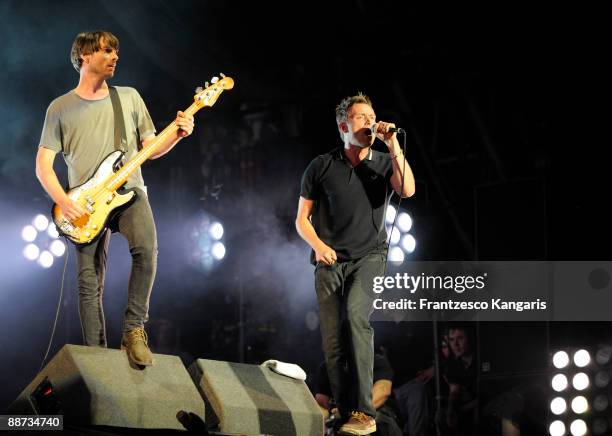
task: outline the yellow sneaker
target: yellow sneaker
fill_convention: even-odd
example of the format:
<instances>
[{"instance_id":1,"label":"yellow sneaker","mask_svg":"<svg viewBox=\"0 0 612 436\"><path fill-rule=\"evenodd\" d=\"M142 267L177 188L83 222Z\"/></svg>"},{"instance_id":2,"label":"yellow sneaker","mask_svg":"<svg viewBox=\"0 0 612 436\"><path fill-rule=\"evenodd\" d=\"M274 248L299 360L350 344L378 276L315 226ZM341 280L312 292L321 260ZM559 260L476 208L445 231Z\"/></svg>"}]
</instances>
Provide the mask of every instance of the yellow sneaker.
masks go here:
<instances>
[{"instance_id":1,"label":"yellow sneaker","mask_svg":"<svg viewBox=\"0 0 612 436\"><path fill-rule=\"evenodd\" d=\"M370 416L358 411L353 411L349 420L345 424L340 427L339 432L340 434L357 435L367 435L372 433L376 431L376 423L373 417Z\"/></svg>"}]
</instances>

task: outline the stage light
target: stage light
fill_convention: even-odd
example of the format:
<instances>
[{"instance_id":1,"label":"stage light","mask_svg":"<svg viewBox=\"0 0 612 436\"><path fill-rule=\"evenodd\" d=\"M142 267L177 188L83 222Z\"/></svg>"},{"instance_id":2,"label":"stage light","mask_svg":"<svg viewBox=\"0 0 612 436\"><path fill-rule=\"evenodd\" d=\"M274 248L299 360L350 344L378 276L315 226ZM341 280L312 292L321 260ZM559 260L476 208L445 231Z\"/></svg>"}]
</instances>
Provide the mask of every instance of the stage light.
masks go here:
<instances>
[{"instance_id":1,"label":"stage light","mask_svg":"<svg viewBox=\"0 0 612 436\"><path fill-rule=\"evenodd\" d=\"M194 217L189 234L190 256L190 260L192 264L207 272L212 270L227 254L227 249L222 240L225 232L223 225L216 219L202 210L198 215Z\"/></svg>"},{"instance_id":2,"label":"stage light","mask_svg":"<svg viewBox=\"0 0 612 436\"><path fill-rule=\"evenodd\" d=\"M567 377L563 374L557 374L552 378L552 382L551 383L552 387L555 391L560 392L566 389L568 385L568 382Z\"/></svg>"},{"instance_id":3,"label":"stage light","mask_svg":"<svg viewBox=\"0 0 612 436\"><path fill-rule=\"evenodd\" d=\"M54 239L55 239L59 238L59 234L56 227L54 223L51 222L48 227L47 230L47 232L48 236Z\"/></svg>"},{"instance_id":4,"label":"stage light","mask_svg":"<svg viewBox=\"0 0 612 436\"><path fill-rule=\"evenodd\" d=\"M595 359L596 363L602 366L606 365L610 360L612 352L611 353L612 350L608 347L603 347L598 350L596 354Z\"/></svg>"},{"instance_id":5,"label":"stage light","mask_svg":"<svg viewBox=\"0 0 612 436\"><path fill-rule=\"evenodd\" d=\"M224 258L226 251L225 246L220 242L215 242L212 247L211 252L213 256L216 260L220 260Z\"/></svg>"},{"instance_id":6,"label":"stage light","mask_svg":"<svg viewBox=\"0 0 612 436\"><path fill-rule=\"evenodd\" d=\"M401 212L398 217L397 222L397 227L402 231L400 232L405 233L409 232L412 226L412 221L411 216L404 212Z\"/></svg>"},{"instance_id":7,"label":"stage light","mask_svg":"<svg viewBox=\"0 0 612 436\"><path fill-rule=\"evenodd\" d=\"M575 389L579 391L581 391L585 389L589 386L590 383L589 378L586 373L580 372L582 373L578 373L573 377L572 382L572 384Z\"/></svg>"},{"instance_id":8,"label":"stage light","mask_svg":"<svg viewBox=\"0 0 612 436\"><path fill-rule=\"evenodd\" d=\"M416 241L412 234L407 234L403 236L401 243L401 247L405 253L411 253L415 250L416 246Z\"/></svg>"},{"instance_id":9,"label":"stage light","mask_svg":"<svg viewBox=\"0 0 612 436\"><path fill-rule=\"evenodd\" d=\"M577 396L572 400L571 405L572 410L577 414L581 414L586 412L588 409L588 403L587 399L583 396Z\"/></svg>"},{"instance_id":10,"label":"stage light","mask_svg":"<svg viewBox=\"0 0 612 436\"><path fill-rule=\"evenodd\" d=\"M30 225L25 226L22 230L22 238L28 243L23 251L23 255L30 260L37 260L37 264L45 268L50 268L54 262L54 257L60 257L64 255L66 251L66 246L64 242L60 240L54 223L42 214L38 214L32 220Z\"/></svg>"},{"instance_id":11,"label":"stage light","mask_svg":"<svg viewBox=\"0 0 612 436\"><path fill-rule=\"evenodd\" d=\"M551 436L561 436L565 435L566 431L566 430L565 426L563 422L559 420L556 420L551 423L549 427L549 432Z\"/></svg>"},{"instance_id":12,"label":"stage light","mask_svg":"<svg viewBox=\"0 0 612 436\"><path fill-rule=\"evenodd\" d=\"M217 241L221 239L223 235L224 231L223 226L218 222L214 222L210 227L209 232L212 238Z\"/></svg>"},{"instance_id":13,"label":"stage light","mask_svg":"<svg viewBox=\"0 0 612 436\"><path fill-rule=\"evenodd\" d=\"M556 397L551 401L550 406L551 412L556 415L560 415L566 411L567 409L567 404L564 398L560 397Z\"/></svg>"},{"instance_id":14,"label":"stage light","mask_svg":"<svg viewBox=\"0 0 612 436\"><path fill-rule=\"evenodd\" d=\"M30 243L24 248L23 253L26 258L30 260L36 260L40 254L40 250L36 244Z\"/></svg>"},{"instance_id":15,"label":"stage light","mask_svg":"<svg viewBox=\"0 0 612 436\"><path fill-rule=\"evenodd\" d=\"M41 231L41 232L46 230L49 224L49 220L48 219L45 215L39 214L34 218L33 223L34 227L39 231Z\"/></svg>"},{"instance_id":16,"label":"stage light","mask_svg":"<svg viewBox=\"0 0 612 436\"><path fill-rule=\"evenodd\" d=\"M600 388L604 388L609 385L610 379L610 375L607 371L603 370L600 370L595 376L594 383L596 387Z\"/></svg>"},{"instance_id":17,"label":"stage light","mask_svg":"<svg viewBox=\"0 0 612 436\"><path fill-rule=\"evenodd\" d=\"M56 238L51 244L49 248L50 251L53 255L57 257L61 257L65 252L66 248L65 244L60 240Z\"/></svg>"},{"instance_id":18,"label":"stage light","mask_svg":"<svg viewBox=\"0 0 612 436\"><path fill-rule=\"evenodd\" d=\"M22 233L22 239L27 242L33 242L36 238L38 233L36 229L33 225L28 225L23 228Z\"/></svg>"},{"instance_id":19,"label":"stage light","mask_svg":"<svg viewBox=\"0 0 612 436\"><path fill-rule=\"evenodd\" d=\"M593 421L592 430L593 428L593 434L598 435L605 435L608 429L608 424L605 419L601 418L598 418Z\"/></svg>"},{"instance_id":20,"label":"stage light","mask_svg":"<svg viewBox=\"0 0 612 436\"><path fill-rule=\"evenodd\" d=\"M388 258L390 261L397 262L403 262L405 257L403 250L400 247L396 246L390 249Z\"/></svg>"},{"instance_id":21,"label":"stage light","mask_svg":"<svg viewBox=\"0 0 612 436\"><path fill-rule=\"evenodd\" d=\"M38 258L38 263L44 268L49 268L52 266L54 258L51 252L45 250L41 252Z\"/></svg>"},{"instance_id":22,"label":"stage light","mask_svg":"<svg viewBox=\"0 0 612 436\"><path fill-rule=\"evenodd\" d=\"M398 244L401 238L401 233L398 228L393 228L393 229L390 233L390 245L394 245Z\"/></svg>"},{"instance_id":23,"label":"stage light","mask_svg":"<svg viewBox=\"0 0 612 436\"><path fill-rule=\"evenodd\" d=\"M587 366L590 362L591 358L590 355L587 350L583 349L579 350L574 353L574 364L579 367L583 367Z\"/></svg>"},{"instance_id":24,"label":"stage light","mask_svg":"<svg viewBox=\"0 0 612 436\"><path fill-rule=\"evenodd\" d=\"M386 222L388 225L392 225L395 219L395 217L397 213L396 209L393 205L389 204L386 211Z\"/></svg>"},{"instance_id":25,"label":"stage light","mask_svg":"<svg viewBox=\"0 0 612 436\"><path fill-rule=\"evenodd\" d=\"M396 208L392 205L388 205L385 218L387 234L390 249L389 253L394 252L393 258L389 257L389 260L401 262L405 259L406 255L414 252L416 245L416 238L408 232L412 229L413 221L410 215L403 211L398 212ZM401 254L394 248L399 248L403 253ZM394 221L396 225L392 228Z\"/></svg>"},{"instance_id":26,"label":"stage light","mask_svg":"<svg viewBox=\"0 0 612 436\"><path fill-rule=\"evenodd\" d=\"M577 419L572 422L570 426L570 431L573 436L581 436L585 435L587 431L587 427L585 422L581 419Z\"/></svg>"},{"instance_id":27,"label":"stage light","mask_svg":"<svg viewBox=\"0 0 612 436\"><path fill-rule=\"evenodd\" d=\"M597 412L601 412L605 411L608 407L609 403L608 397L603 394L599 394L601 395L597 395L593 401L593 409Z\"/></svg>"},{"instance_id":28,"label":"stage light","mask_svg":"<svg viewBox=\"0 0 612 436\"><path fill-rule=\"evenodd\" d=\"M567 353L564 351L557 351L553 356L553 364L556 368L560 369L564 368L568 365L569 361L569 357Z\"/></svg>"}]
</instances>

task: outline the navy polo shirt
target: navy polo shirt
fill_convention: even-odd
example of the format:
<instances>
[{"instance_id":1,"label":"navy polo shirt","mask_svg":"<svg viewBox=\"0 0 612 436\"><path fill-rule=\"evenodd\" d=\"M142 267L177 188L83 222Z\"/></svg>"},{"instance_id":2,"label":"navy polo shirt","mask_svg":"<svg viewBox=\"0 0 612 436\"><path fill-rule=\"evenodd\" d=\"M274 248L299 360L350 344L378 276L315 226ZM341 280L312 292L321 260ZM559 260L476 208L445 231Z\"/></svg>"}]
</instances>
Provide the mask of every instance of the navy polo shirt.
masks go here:
<instances>
[{"instance_id":1,"label":"navy polo shirt","mask_svg":"<svg viewBox=\"0 0 612 436\"><path fill-rule=\"evenodd\" d=\"M383 251L386 246L385 207L393 191L389 181L393 172L390 155L370 149L367 157L353 168L343 152L343 148L339 148L313 159L302 176L300 196L314 201L312 220L313 227L322 241L336 251L339 261L358 259L374 251ZM314 264L314 252L310 258Z\"/></svg>"}]
</instances>

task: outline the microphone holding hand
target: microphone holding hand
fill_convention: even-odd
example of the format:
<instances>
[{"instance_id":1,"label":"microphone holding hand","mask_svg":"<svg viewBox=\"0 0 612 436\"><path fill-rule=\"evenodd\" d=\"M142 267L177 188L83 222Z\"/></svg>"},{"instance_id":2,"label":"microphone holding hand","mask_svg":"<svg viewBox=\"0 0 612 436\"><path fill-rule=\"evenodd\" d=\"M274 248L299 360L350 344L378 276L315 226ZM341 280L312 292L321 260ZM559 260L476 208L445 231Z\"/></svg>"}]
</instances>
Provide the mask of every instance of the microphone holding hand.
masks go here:
<instances>
[{"instance_id":1,"label":"microphone holding hand","mask_svg":"<svg viewBox=\"0 0 612 436\"><path fill-rule=\"evenodd\" d=\"M379 121L371 126L372 135L377 137L383 141L387 141L393 137L397 133L405 133L404 129L397 127L391 123L387 123Z\"/></svg>"}]
</instances>

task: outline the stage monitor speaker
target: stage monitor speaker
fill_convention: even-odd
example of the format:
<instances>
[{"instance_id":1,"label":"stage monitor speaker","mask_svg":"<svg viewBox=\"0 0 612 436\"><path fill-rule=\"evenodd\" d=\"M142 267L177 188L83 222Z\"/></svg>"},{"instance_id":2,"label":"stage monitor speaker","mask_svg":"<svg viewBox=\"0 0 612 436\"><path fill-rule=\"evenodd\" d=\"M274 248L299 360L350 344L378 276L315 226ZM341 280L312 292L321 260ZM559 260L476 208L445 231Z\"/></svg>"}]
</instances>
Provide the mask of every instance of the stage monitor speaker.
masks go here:
<instances>
[{"instance_id":1,"label":"stage monitor speaker","mask_svg":"<svg viewBox=\"0 0 612 436\"><path fill-rule=\"evenodd\" d=\"M179 410L192 412L204 419L205 405L180 358L176 356L154 354L154 365L143 369L131 367L125 351L104 348L73 345L68 344L63 347L24 390L10 407L9 411L14 414L63 414L65 424L107 426L127 428L154 429L185 429L175 416Z\"/></svg>"},{"instance_id":2,"label":"stage monitor speaker","mask_svg":"<svg viewBox=\"0 0 612 436\"><path fill-rule=\"evenodd\" d=\"M206 424L212 428L218 425L218 430L224 433L253 435L266 434L287 436L294 435L304 436L308 435L319 436L324 432L323 417L318 405L304 382L278 374L265 367L254 365L199 359L190 366L189 370L206 403Z\"/></svg>"}]
</instances>

